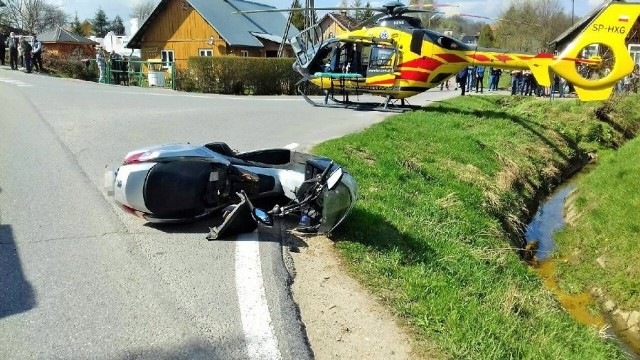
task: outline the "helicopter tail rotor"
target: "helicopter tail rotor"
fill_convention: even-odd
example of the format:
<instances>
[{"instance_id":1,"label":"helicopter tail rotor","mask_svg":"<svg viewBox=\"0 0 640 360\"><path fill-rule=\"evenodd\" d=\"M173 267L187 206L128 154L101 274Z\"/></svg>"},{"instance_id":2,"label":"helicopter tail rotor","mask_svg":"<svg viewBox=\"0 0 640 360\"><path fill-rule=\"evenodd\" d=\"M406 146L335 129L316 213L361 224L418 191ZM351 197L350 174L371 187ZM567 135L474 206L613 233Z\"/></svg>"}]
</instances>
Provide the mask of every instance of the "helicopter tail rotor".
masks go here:
<instances>
[{"instance_id":1,"label":"helicopter tail rotor","mask_svg":"<svg viewBox=\"0 0 640 360\"><path fill-rule=\"evenodd\" d=\"M582 101L603 100L609 98L616 83L632 72L634 68L634 62L627 49L626 40L640 14L640 4L618 3L612 3L605 7L569 45L557 57L550 54L541 54L530 60L530 68L538 81L542 84L549 84L551 70L571 83Z\"/></svg>"}]
</instances>

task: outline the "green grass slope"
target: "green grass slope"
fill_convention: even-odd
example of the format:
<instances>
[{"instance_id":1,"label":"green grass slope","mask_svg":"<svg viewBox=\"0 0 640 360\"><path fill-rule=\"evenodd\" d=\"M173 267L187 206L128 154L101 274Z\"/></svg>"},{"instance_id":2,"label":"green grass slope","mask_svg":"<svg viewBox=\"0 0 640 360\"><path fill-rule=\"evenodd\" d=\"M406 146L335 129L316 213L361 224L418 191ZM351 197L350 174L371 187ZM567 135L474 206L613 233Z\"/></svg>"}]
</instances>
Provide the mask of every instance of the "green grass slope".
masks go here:
<instances>
[{"instance_id":1,"label":"green grass slope","mask_svg":"<svg viewBox=\"0 0 640 360\"><path fill-rule=\"evenodd\" d=\"M555 101L513 97L479 97L473 96L446 101L424 110L395 116L364 131L318 145L313 152L334 158L354 175L360 186L360 199L351 215L334 237L353 272L406 323L425 350L435 345L447 357L458 359L614 359L622 356L616 346L599 338L596 330L574 322L543 287L538 277L519 260L512 244L519 244L522 220L528 218L537 198L547 193L569 173L588 158L587 153L615 148L636 132L640 118L636 97L601 106L570 101Z\"/></svg>"}]
</instances>

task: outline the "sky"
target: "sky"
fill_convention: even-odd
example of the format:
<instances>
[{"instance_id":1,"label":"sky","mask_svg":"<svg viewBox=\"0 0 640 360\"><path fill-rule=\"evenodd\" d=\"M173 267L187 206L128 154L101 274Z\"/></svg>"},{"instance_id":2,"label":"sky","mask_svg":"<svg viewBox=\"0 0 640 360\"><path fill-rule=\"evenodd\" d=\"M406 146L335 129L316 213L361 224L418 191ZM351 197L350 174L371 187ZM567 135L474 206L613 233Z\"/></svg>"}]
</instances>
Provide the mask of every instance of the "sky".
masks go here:
<instances>
[{"instance_id":1,"label":"sky","mask_svg":"<svg viewBox=\"0 0 640 360\"><path fill-rule=\"evenodd\" d=\"M77 12L80 21L94 18L97 11L100 8L105 11L108 20L112 20L117 14L123 19L128 31L129 27L129 16L132 6L140 0L53 0L51 1L62 6L63 10L71 15L71 21ZM459 7L450 10L456 13L472 14L489 17L498 17L502 9L507 6L508 1L504 0L463 0L455 1L439 0L438 3L456 5ZM603 0L575 0L575 16L578 18L587 14L596 7L603 3ZM289 8L292 2L291 0L253 0L251 1L264 3L279 8ZM341 0L315 0L315 7L328 7L339 6ZM572 0L560 0L567 13L571 13ZM387 1L370 0L371 6L377 6ZM368 1L362 0L363 4ZM304 0L299 1L304 4ZM408 4L408 0L403 1Z\"/></svg>"}]
</instances>

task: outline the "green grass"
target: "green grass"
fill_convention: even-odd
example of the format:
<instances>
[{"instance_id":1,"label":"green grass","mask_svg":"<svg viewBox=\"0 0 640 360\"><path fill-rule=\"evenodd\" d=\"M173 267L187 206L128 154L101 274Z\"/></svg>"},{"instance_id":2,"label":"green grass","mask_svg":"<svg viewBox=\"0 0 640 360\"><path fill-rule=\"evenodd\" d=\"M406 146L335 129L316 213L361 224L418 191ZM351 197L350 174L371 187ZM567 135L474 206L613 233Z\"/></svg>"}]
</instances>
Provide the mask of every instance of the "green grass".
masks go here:
<instances>
[{"instance_id":1,"label":"green grass","mask_svg":"<svg viewBox=\"0 0 640 360\"><path fill-rule=\"evenodd\" d=\"M572 291L588 291L594 287L602 288L606 295L625 309L632 310L640 309L640 245L640 225L638 218L640 211L640 147L640 138L628 143L618 151L600 160L601 164L581 179L571 201L570 225L556 236L559 255L569 261L559 263L556 267L562 288Z\"/></svg>"},{"instance_id":2,"label":"green grass","mask_svg":"<svg viewBox=\"0 0 640 360\"><path fill-rule=\"evenodd\" d=\"M356 276L387 304L410 328L425 354L434 346L448 359L613 359L623 357L616 346L599 338L595 329L579 325L564 312L549 292L543 289L540 279L520 261L511 244L519 244L522 221L528 217L536 198L547 193L592 151L614 148L625 141L623 134L636 131L639 120L637 98L604 107L608 123L596 120L593 114L598 105L568 101L558 102L517 97L473 97L454 99L426 109L393 117L364 131L318 145L313 152L331 157L346 167L359 182L360 198L351 216L334 236L338 247Z\"/></svg>"}]
</instances>

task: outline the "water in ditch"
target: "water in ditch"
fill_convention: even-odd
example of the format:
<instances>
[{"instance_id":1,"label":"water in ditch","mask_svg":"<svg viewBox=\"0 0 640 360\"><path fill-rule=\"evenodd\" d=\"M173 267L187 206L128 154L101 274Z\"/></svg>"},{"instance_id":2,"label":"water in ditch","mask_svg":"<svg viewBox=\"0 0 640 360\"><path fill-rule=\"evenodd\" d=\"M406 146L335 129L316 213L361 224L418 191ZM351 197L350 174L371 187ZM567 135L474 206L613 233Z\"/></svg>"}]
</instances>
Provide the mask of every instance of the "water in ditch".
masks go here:
<instances>
[{"instance_id":1,"label":"water in ditch","mask_svg":"<svg viewBox=\"0 0 640 360\"><path fill-rule=\"evenodd\" d=\"M564 260L550 257L555 249L554 234L565 226L564 215L564 209L567 198L576 188L575 182L569 182L559 188L541 204L536 214L525 230L525 239L527 243L538 241L537 259L539 262L534 268L543 281L546 288L552 291L565 310L580 323L601 328L608 324L600 311L600 307L589 293L569 294L562 291L557 280L554 276L554 268L555 262ZM630 359L640 359L630 347L615 335L610 326L607 335L613 337L628 355Z\"/></svg>"}]
</instances>

